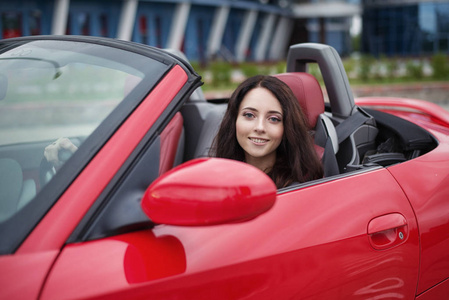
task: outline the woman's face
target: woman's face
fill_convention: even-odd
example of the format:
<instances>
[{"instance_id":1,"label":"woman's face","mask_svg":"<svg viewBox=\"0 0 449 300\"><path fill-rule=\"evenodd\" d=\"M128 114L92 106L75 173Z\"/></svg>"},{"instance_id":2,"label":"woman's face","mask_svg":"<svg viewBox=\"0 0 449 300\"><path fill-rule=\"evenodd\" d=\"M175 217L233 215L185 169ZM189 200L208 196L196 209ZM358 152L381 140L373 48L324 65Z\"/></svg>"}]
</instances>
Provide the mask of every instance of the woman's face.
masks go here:
<instances>
[{"instance_id":1,"label":"woman's face","mask_svg":"<svg viewBox=\"0 0 449 300\"><path fill-rule=\"evenodd\" d=\"M236 124L236 136L239 144L244 150L246 162L255 166L264 171L269 171L272 167L276 159L276 150L282 140L284 130L283 123L283 111L280 103L274 95L268 90L264 88L259 87L253 89L247 93L240 104Z\"/></svg>"}]
</instances>

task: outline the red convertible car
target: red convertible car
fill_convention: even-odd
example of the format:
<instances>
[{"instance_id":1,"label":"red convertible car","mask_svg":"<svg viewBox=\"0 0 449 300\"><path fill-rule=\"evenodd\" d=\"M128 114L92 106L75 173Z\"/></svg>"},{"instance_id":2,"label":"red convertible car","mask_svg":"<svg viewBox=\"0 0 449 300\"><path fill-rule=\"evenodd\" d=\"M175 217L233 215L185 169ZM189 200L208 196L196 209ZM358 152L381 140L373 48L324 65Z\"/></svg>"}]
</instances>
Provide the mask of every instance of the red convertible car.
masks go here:
<instances>
[{"instance_id":1,"label":"red convertible car","mask_svg":"<svg viewBox=\"0 0 449 300\"><path fill-rule=\"evenodd\" d=\"M226 106L226 100L206 101L200 89L201 79L186 61L170 52L138 44L105 38L66 36L37 36L0 40L0 299L401 299L449 299L449 113L434 104L410 99L374 98L354 99L339 56L333 48L322 44L300 44L289 47L286 73L275 75L291 87L307 115L310 129L325 170L324 178L276 190L272 181L262 172L243 162L206 157ZM61 137L68 137L79 150L60 153L60 160L65 162L58 170L44 158L45 148ZM310 63L318 64L324 79L326 94L307 70Z\"/></svg>"}]
</instances>

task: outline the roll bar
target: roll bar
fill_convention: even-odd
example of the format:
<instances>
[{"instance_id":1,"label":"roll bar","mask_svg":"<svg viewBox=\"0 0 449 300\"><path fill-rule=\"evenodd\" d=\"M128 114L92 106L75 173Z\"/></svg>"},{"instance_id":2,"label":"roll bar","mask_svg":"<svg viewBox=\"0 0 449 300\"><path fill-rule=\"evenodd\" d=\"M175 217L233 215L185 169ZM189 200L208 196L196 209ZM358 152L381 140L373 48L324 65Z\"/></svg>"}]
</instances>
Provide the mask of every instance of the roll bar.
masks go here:
<instances>
[{"instance_id":1,"label":"roll bar","mask_svg":"<svg viewBox=\"0 0 449 300\"><path fill-rule=\"evenodd\" d=\"M303 43L290 46L287 58L287 72L307 72L307 63L317 63L321 71L328 94L332 112L335 117L346 118L350 116L356 108L352 91L350 87L348 78L340 57L336 50L332 46L316 43Z\"/></svg>"}]
</instances>

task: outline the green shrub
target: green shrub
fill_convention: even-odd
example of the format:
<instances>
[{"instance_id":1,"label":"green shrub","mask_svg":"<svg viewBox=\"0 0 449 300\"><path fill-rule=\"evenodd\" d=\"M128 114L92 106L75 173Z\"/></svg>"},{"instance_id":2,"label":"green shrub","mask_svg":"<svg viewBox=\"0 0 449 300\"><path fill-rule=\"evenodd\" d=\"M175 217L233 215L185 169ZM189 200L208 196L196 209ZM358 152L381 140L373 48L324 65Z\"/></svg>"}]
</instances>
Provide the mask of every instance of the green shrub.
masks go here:
<instances>
[{"instance_id":1,"label":"green shrub","mask_svg":"<svg viewBox=\"0 0 449 300\"><path fill-rule=\"evenodd\" d=\"M243 75L247 78L255 76L261 74L261 70L260 69L256 63L243 63L241 64L240 65L240 70L241 70Z\"/></svg>"},{"instance_id":2,"label":"green shrub","mask_svg":"<svg viewBox=\"0 0 449 300\"><path fill-rule=\"evenodd\" d=\"M281 61L276 64L276 71L275 71L277 74L286 72L286 61Z\"/></svg>"},{"instance_id":3,"label":"green shrub","mask_svg":"<svg viewBox=\"0 0 449 300\"><path fill-rule=\"evenodd\" d=\"M382 68L384 66L385 62L385 58L383 57L379 58L381 59L374 59L371 66L370 71L370 78L380 82L384 80L385 78Z\"/></svg>"},{"instance_id":4,"label":"green shrub","mask_svg":"<svg viewBox=\"0 0 449 300\"><path fill-rule=\"evenodd\" d=\"M346 72L349 78L352 74L356 69L356 61L354 59L350 58L343 60L343 65Z\"/></svg>"},{"instance_id":5,"label":"green shrub","mask_svg":"<svg viewBox=\"0 0 449 300\"><path fill-rule=\"evenodd\" d=\"M359 76L362 81L367 82L371 77L371 68L375 61L374 57L370 55L362 55L360 58L359 72Z\"/></svg>"},{"instance_id":6,"label":"green shrub","mask_svg":"<svg viewBox=\"0 0 449 300\"><path fill-rule=\"evenodd\" d=\"M386 76L390 79L397 77L397 73L399 68L399 62L397 59L393 58L394 59L389 59L385 61L386 72Z\"/></svg>"},{"instance_id":7,"label":"green shrub","mask_svg":"<svg viewBox=\"0 0 449 300\"><path fill-rule=\"evenodd\" d=\"M204 72L204 68L202 68L200 63L195 61L193 61L189 63L191 64L191 65L196 72L201 73L199 72Z\"/></svg>"},{"instance_id":8,"label":"green shrub","mask_svg":"<svg viewBox=\"0 0 449 300\"><path fill-rule=\"evenodd\" d=\"M433 78L436 79L449 79L449 68L448 59L446 55L442 53L440 53L432 56L431 61L431 66L433 70Z\"/></svg>"},{"instance_id":9,"label":"green shrub","mask_svg":"<svg viewBox=\"0 0 449 300\"><path fill-rule=\"evenodd\" d=\"M351 38L351 41L352 51L357 52L361 51L360 50L361 40L361 34L357 34Z\"/></svg>"},{"instance_id":10,"label":"green shrub","mask_svg":"<svg viewBox=\"0 0 449 300\"><path fill-rule=\"evenodd\" d=\"M273 73L273 65L268 63L264 63L266 64L262 64L258 65L258 69L259 73L257 74L269 75Z\"/></svg>"},{"instance_id":11,"label":"green shrub","mask_svg":"<svg viewBox=\"0 0 449 300\"><path fill-rule=\"evenodd\" d=\"M320 83L323 83L323 78L321 72L321 71L318 64L316 63L310 63L308 64L307 65L307 69L308 73L309 73L315 77Z\"/></svg>"},{"instance_id":12,"label":"green shrub","mask_svg":"<svg viewBox=\"0 0 449 300\"><path fill-rule=\"evenodd\" d=\"M411 79L421 79L424 77L423 64L421 61L417 61L409 60L406 64L406 69L407 77Z\"/></svg>"},{"instance_id":13,"label":"green shrub","mask_svg":"<svg viewBox=\"0 0 449 300\"><path fill-rule=\"evenodd\" d=\"M219 61L211 63L210 68L212 78L212 82L211 82L214 87L227 86L231 85L232 67L228 62L217 62Z\"/></svg>"}]
</instances>

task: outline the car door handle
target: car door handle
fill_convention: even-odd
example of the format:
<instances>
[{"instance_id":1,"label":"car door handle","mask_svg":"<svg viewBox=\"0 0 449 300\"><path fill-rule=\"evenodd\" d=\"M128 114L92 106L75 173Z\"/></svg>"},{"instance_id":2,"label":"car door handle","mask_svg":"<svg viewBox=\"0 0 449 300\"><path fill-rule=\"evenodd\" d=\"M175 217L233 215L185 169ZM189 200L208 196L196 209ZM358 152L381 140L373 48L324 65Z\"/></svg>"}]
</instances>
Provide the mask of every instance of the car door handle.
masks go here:
<instances>
[{"instance_id":1,"label":"car door handle","mask_svg":"<svg viewBox=\"0 0 449 300\"><path fill-rule=\"evenodd\" d=\"M386 215L380 216L372 219L368 224L367 233L369 237L370 243L372 247L378 250L383 250L388 249L403 243L407 240L408 234L408 229L407 222L405 218L402 214L396 213L392 213Z\"/></svg>"}]
</instances>

